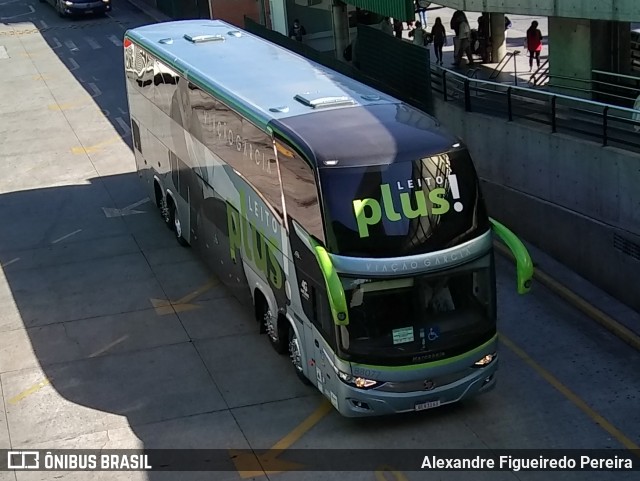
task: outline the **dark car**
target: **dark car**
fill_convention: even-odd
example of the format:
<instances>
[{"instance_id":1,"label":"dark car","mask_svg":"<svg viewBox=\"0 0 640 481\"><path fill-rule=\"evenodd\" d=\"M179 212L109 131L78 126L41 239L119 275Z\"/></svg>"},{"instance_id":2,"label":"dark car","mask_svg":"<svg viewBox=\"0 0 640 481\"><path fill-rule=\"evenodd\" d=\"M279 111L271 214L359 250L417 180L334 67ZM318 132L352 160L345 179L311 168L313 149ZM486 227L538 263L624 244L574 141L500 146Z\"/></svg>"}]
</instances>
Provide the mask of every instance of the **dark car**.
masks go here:
<instances>
[{"instance_id":1,"label":"dark car","mask_svg":"<svg viewBox=\"0 0 640 481\"><path fill-rule=\"evenodd\" d=\"M64 17L64 16L77 15L102 14L111 11L111 0L38 0L42 3L47 2L54 6L59 16Z\"/></svg>"}]
</instances>

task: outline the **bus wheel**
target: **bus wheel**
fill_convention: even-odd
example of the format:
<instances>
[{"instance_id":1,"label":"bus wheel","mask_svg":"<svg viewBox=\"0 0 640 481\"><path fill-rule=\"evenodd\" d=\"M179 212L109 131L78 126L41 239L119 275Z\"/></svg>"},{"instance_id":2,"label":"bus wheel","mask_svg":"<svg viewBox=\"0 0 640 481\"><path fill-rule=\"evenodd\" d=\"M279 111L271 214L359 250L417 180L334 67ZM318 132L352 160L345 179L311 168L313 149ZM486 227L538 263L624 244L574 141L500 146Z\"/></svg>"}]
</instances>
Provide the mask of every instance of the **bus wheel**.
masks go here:
<instances>
[{"instance_id":1,"label":"bus wheel","mask_svg":"<svg viewBox=\"0 0 640 481\"><path fill-rule=\"evenodd\" d=\"M260 303L261 305L260 309L259 320L262 324L263 329L267 336L271 345L278 354L285 354L288 350L288 336L286 331L284 335L278 335L277 328L277 324L267 304L266 300L262 299Z\"/></svg>"},{"instance_id":2,"label":"bus wheel","mask_svg":"<svg viewBox=\"0 0 640 481\"><path fill-rule=\"evenodd\" d=\"M64 8L62 5L62 0L57 0L55 8L58 14L58 16L62 18L65 17Z\"/></svg>"},{"instance_id":3,"label":"bus wheel","mask_svg":"<svg viewBox=\"0 0 640 481\"><path fill-rule=\"evenodd\" d=\"M170 221L170 225L174 233L179 244L183 246L188 246L188 242L184 238L182 234L182 224L180 220L178 212L177 207L174 202L171 202L169 206Z\"/></svg>"},{"instance_id":4,"label":"bus wheel","mask_svg":"<svg viewBox=\"0 0 640 481\"><path fill-rule=\"evenodd\" d=\"M290 325L289 330L289 355L295 370L298 377L303 383L307 385L311 385L311 383L304 373L303 371L302 360L300 345L299 339L298 339L294 329Z\"/></svg>"}]
</instances>

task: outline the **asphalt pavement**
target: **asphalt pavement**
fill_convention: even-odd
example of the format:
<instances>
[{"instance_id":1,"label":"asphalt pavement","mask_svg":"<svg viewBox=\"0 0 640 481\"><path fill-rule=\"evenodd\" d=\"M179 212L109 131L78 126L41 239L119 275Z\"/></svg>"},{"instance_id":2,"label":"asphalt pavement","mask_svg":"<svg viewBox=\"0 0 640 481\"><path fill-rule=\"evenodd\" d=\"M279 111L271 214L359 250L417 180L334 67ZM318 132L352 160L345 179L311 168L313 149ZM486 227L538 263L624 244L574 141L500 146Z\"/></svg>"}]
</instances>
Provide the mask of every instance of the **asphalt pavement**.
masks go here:
<instances>
[{"instance_id":1,"label":"asphalt pavement","mask_svg":"<svg viewBox=\"0 0 640 481\"><path fill-rule=\"evenodd\" d=\"M422 413L378 419L349 420L326 408L320 392L299 382L288 359L277 355L259 332L250 308L240 305L188 250L178 245L143 190L135 170L124 85L122 40L125 29L154 21L124 0L115 2L113 12L104 18L60 19L49 5L32 0L0 1L0 44L8 54L0 62L0 163L4 175L0 179L0 395L0 449L119 448L281 449L294 448L575 448L637 449L640 442L640 372L637 368L640 354L539 283L524 297L515 294L515 272L510 262L498 256L500 367L496 390L476 399ZM0 481L47 480L227 480L244 479L241 473L232 471L211 473L115 472L0 472ZM632 480L638 473L563 472L387 473L386 480ZM340 473L284 472L266 476L274 480L381 480L380 471ZM602 299L606 296L592 286L580 284L584 297ZM620 307L617 316L635 315ZM245 478L267 479L258 473Z\"/></svg>"}]
</instances>

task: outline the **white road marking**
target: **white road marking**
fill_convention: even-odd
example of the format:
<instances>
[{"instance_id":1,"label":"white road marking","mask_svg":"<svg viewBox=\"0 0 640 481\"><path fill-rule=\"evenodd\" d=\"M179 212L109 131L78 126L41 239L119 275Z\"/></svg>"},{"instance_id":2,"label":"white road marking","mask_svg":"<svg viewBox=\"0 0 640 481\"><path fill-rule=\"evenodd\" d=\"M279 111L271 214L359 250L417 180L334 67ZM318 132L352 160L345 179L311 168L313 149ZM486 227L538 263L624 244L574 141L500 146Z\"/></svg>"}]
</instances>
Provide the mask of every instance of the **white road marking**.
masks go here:
<instances>
[{"instance_id":1,"label":"white road marking","mask_svg":"<svg viewBox=\"0 0 640 481\"><path fill-rule=\"evenodd\" d=\"M148 197L137 202L125 207L121 209L105 207L102 208L104 213L107 218L118 217L129 215L147 213L144 211L133 210L139 206L150 201Z\"/></svg>"},{"instance_id":2,"label":"white road marking","mask_svg":"<svg viewBox=\"0 0 640 481\"><path fill-rule=\"evenodd\" d=\"M99 96L103 94L102 93L95 83L92 82L88 83L88 84L94 92L95 93L91 96L94 98Z\"/></svg>"},{"instance_id":3,"label":"white road marking","mask_svg":"<svg viewBox=\"0 0 640 481\"><path fill-rule=\"evenodd\" d=\"M70 65L71 63L73 68L70 68L69 71L72 71L77 69L80 67L78 63L72 58L70 58L69 60L68 58Z\"/></svg>"},{"instance_id":4,"label":"white road marking","mask_svg":"<svg viewBox=\"0 0 640 481\"><path fill-rule=\"evenodd\" d=\"M82 231L82 229L78 229L78 230L63 236L53 241L52 240L52 244L55 244L76 234Z\"/></svg>"},{"instance_id":5,"label":"white road marking","mask_svg":"<svg viewBox=\"0 0 640 481\"><path fill-rule=\"evenodd\" d=\"M56 37L52 37L52 39L55 43L56 45L51 48L55 49L60 48L62 45Z\"/></svg>"},{"instance_id":6,"label":"white road marking","mask_svg":"<svg viewBox=\"0 0 640 481\"><path fill-rule=\"evenodd\" d=\"M121 117L117 117L116 120L116 121L124 131L125 135L129 135L131 131L130 127L129 126Z\"/></svg>"},{"instance_id":7,"label":"white road marking","mask_svg":"<svg viewBox=\"0 0 640 481\"><path fill-rule=\"evenodd\" d=\"M42 26L42 28L47 28L49 27L47 23L43 20L40 20L40 22Z\"/></svg>"},{"instance_id":8,"label":"white road marking","mask_svg":"<svg viewBox=\"0 0 640 481\"><path fill-rule=\"evenodd\" d=\"M68 48L72 51L76 51L80 50L78 48L73 41L69 40L67 40L64 42L67 47Z\"/></svg>"},{"instance_id":9,"label":"white road marking","mask_svg":"<svg viewBox=\"0 0 640 481\"><path fill-rule=\"evenodd\" d=\"M110 35L108 38L113 44L119 47L121 47L123 44L121 40L117 37L114 35Z\"/></svg>"},{"instance_id":10,"label":"white road marking","mask_svg":"<svg viewBox=\"0 0 640 481\"><path fill-rule=\"evenodd\" d=\"M128 115L128 112L124 110L121 108L118 109L120 113L126 116Z\"/></svg>"},{"instance_id":11,"label":"white road marking","mask_svg":"<svg viewBox=\"0 0 640 481\"><path fill-rule=\"evenodd\" d=\"M95 50L103 48L101 46L94 38L90 37L85 37L85 39L92 49L93 49Z\"/></svg>"},{"instance_id":12,"label":"white road marking","mask_svg":"<svg viewBox=\"0 0 640 481\"><path fill-rule=\"evenodd\" d=\"M4 268L10 265L19 261L20 259L21 258L17 257L1 265L3 266L0 267Z\"/></svg>"}]
</instances>

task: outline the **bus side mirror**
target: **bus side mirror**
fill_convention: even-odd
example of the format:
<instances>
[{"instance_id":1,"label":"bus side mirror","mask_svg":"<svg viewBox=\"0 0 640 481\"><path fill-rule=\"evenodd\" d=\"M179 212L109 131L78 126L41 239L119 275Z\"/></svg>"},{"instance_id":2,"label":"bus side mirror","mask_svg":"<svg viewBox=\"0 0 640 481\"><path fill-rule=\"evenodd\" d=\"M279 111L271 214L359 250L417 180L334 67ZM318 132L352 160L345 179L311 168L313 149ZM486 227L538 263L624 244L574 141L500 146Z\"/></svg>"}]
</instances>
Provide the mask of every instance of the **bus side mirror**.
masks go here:
<instances>
[{"instance_id":1,"label":"bus side mirror","mask_svg":"<svg viewBox=\"0 0 640 481\"><path fill-rule=\"evenodd\" d=\"M533 264L527 249L517 236L505 226L492 218L489 219L492 225L493 232L506 244L514 258L516 263L517 279L517 293L524 294L530 291L534 272Z\"/></svg>"}]
</instances>

